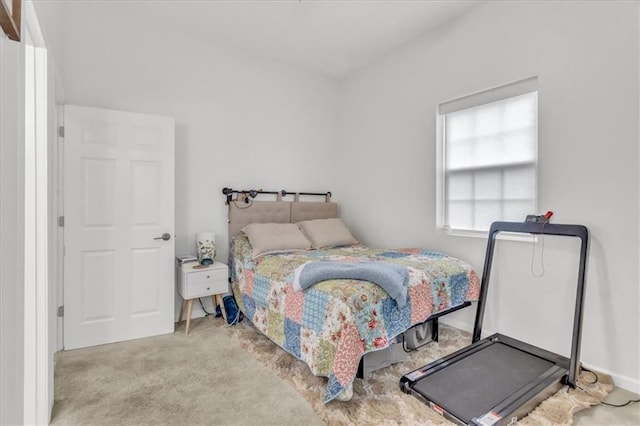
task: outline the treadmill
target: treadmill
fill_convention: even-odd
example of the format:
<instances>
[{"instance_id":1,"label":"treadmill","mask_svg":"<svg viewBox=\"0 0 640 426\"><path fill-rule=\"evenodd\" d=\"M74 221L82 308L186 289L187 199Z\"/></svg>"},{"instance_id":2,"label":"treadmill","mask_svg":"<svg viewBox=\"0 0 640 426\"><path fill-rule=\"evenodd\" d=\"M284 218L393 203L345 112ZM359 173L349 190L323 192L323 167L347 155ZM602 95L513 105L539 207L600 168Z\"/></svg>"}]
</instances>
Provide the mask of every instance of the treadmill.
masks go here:
<instances>
[{"instance_id":1,"label":"treadmill","mask_svg":"<svg viewBox=\"0 0 640 426\"><path fill-rule=\"evenodd\" d=\"M525 416L541 402L556 392L565 385L575 388L579 372L579 364L586 264L588 253L588 229L581 225L553 224L539 222L494 222L490 229L473 334L472 344L451 354L404 375L400 381L400 387L403 392L414 395L446 418L459 424L487 426L511 424ZM496 236L501 232L552 235L578 237L581 241L577 287L570 358L565 357L498 333L480 340Z\"/></svg>"}]
</instances>

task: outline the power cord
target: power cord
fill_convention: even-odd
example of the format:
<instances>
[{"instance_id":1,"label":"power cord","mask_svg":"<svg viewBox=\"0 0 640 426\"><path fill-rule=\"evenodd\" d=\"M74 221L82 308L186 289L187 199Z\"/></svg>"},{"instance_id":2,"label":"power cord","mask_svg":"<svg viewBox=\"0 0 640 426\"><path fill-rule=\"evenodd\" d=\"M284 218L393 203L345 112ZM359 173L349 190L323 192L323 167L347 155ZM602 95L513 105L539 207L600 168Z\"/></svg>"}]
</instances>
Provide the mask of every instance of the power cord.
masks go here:
<instances>
[{"instance_id":1,"label":"power cord","mask_svg":"<svg viewBox=\"0 0 640 426\"><path fill-rule=\"evenodd\" d=\"M618 408L624 407L632 403L640 402L640 399L631 399L626 402L622 404L613 404L602 401L601 404L613 407ZM581 365L580 370L591 374L594 376L594 380L587 385L591 385L597 383L599 379L597 373ZM576 387L586 393L588 393L588 391L580 386L576 385Z\"/></svg>"},{"instance_id":2,"label":"power cord","mask_svg":"<svg viewBox=\"0 0 640 426\"><path fill-rule=\"evenodd\" d=\"M588 385L592 385L598 382L599 378L597 374L593 371L582 366L580 366L580 370L591 374L593 375L594 379L592 382L586 384Z\"/></svg>"},{"instance_id":3,"label":"power cord","mask_svg":"<svg viewBox=\"0 0 640 426\"><path fill-rule=\"evenodd\" d=\"M546 223L542 223L541 233L540 233L542 241L541 255L541 262L540 260L542 272L538 274L534 270L535 248L536 247L535 240L535 235L532 234L532 254L531 263L530 267L532 275L537 278L543 277L545 273L544 258L544 247L545 249L544 242L544 227Z\"/></svg>"},{"instance_id":4,"label":"power cord","mask_svg":"<svg viewBox=\"0 0 640 426\"><path fill-rule=\"evenodd\" d=\"M248 196L245 200L246 207L242 207L239 205L237 200L233 200L232 202L238 210L239 209L247 209L253 206L253 202Z\"/></svg>"},{"instance_id":5,"label":"power cord","mask_svg":"<svg viewBox=\"0 0 640 426\"><path fill-rule=\"evenodd\" d=\"M640 399L636 399L634 400L628 400L626 403L618 405L605 402L601 402L601 404L609 406L616 408L619 408L624 407L632 403L635 403L640 402Z\"/></svg>"},{"instance_id":6,"label":"power cord","mask_svg":"<svg viewBox=\"0 0 640 426\"><path fill-rule=\"evenodd\" d=\"M202 298L198 298L200 304L202 309L205 314L205 316L216 315L213 313L211 313L207 311L201 299Z\"/></svg>"},{"instance_id":7,"label":"power cord","mask_svg":"<svg viewBox=\"0 0 640 426\"><path fill-rule=\"evenodd\" d=\"M234 318L231 322L228 322L227 326L235 325L236 324L240 322L244 317L244 316L240 311L239 309L238 309ZM205 317L212 315L213 315L217 317L220 316L216 313L211 313L207 311L200 297L198 300L204 313L205 313Z\"/></svg>"},{"instance_id":8,"label":"power cord","mask_svg":"<svg viewBox=\"0 0 640 426\"><path fill-rule=\"evenodd\" d=\"M239 309L238 309L235 317L231 322L227 324L227 327L237 324L239 322L244 318L242 313L241 313Z\"/></svg>"}]
</instances>

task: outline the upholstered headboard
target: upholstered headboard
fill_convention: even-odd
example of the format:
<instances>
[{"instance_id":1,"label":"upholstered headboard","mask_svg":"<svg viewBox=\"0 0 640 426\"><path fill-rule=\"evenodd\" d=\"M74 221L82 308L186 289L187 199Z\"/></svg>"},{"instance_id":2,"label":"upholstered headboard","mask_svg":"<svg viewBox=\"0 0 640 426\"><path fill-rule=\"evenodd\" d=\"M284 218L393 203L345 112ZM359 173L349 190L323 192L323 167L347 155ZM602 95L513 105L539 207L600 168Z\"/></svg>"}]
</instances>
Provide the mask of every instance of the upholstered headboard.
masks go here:
<instances>
[{"instance_id":1,"label":"upholstered headboard","mask_svg":"<svg viewBox=\"0 0 640 426\"><path fill-rule=\"evenodd\" d=\"M244 227L252 223L296 223L304 220L337 218L337 204L330 201L332 192L318 193L300 192L296 193L288 192L284 190L278 191L248 190L237 190L225 187L222 192L226 197L226 203L229 209L228 214L228 233L229 241L235 236L239 235ZM257 201L253 199L262 194L269 194L276 197L276 201ZM323 197L324 201L313 202L309 201L300 201L300 196ZM282 197L292 196L294 201L284 201Z\"/></svg>"},{"instance_id":2,"label":"upholstered headboard","mask_svg":"<svg viewBox=\"0 0 640 426\"><path fill-rule=\"evenodd\" d=\"M258 201L250 201L248 204L243 201L231 201L229 204L229 225L228 229L229 235L229 239L240 234L243 227L252 223L294 223L306 220L317 219L337 218L337 204L333 202Z\"/></svg>"},{"instance_id":3,"label":"upholstered headboard","mask_svg":"<svg viewBox=\"0 0 640 426\"><path fill-rule=\"evenodd\" d=\"M337 218L337 204L333 202L291 202L291 223L296 223L302 221L316 219L320 219Z\"/></svg>"}]
</instances>

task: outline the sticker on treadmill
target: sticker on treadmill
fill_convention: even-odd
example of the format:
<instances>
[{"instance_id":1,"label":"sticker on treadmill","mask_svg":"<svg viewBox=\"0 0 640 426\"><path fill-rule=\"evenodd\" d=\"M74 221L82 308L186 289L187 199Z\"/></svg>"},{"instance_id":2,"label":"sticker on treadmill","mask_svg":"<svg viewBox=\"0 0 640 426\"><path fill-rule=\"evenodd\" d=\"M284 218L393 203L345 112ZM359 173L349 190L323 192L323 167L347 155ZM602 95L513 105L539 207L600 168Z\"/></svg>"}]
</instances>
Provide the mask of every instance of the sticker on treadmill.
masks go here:
<instances>
[{"instance_id":1,"label":"sticker on treadmill","mask_svg":"<svg viewBox=\"0 0 640 426\"><path fill-rule=\"evenodd\" d=\"M438 405L432 402L429 403L429 404L432 409L436 411L439 415L443 416L444 414L444 409Z\"/></svg>"},{"instance_id":2,"label":"sticker on treadmill","mask_svg":"<svg viewBox=\"0 0 640 426\"><path fill-rule=\"evenodd\" d=\"M491 426L495 424L500 420L502 419L502 417L496 413L492 411L487 413L479 418L476 419L479 424L485 426Z\"/></svg>"},{"instance_id":3,"label":"sticker on treadmill","mask_svg":"<svg viewBox=\"0 0 640 426\"><path fill-rule=\"evenodd\" d=\"M417 370L406 375L406 376L409 380L414 381L416 380L425 374L423 371L419 370Z\"/></svg>"}]
</instances>

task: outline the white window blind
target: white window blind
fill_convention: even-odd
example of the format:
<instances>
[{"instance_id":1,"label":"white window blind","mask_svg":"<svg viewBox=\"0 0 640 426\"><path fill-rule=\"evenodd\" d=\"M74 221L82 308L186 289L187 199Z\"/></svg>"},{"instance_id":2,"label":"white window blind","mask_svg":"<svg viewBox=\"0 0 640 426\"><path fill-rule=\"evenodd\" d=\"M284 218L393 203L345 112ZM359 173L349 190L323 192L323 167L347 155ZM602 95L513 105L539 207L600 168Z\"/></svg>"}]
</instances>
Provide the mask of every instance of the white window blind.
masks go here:
<instances>
[{"instance_id":1,"label":"white window blind","mask_svg":"<svg viewBox=\"0 0 640 426\"><path fill-rule=\"evenodd\" d=\"M445 103L438 108L442 122L442 165L440 180L444 185L440 202L441 210L441 228L452 231L487 231L494 220L523 221L526 215L537 211L537 91L530 91L536 79L529 79L517 83Z\"/></svg>"}]
</instances>

